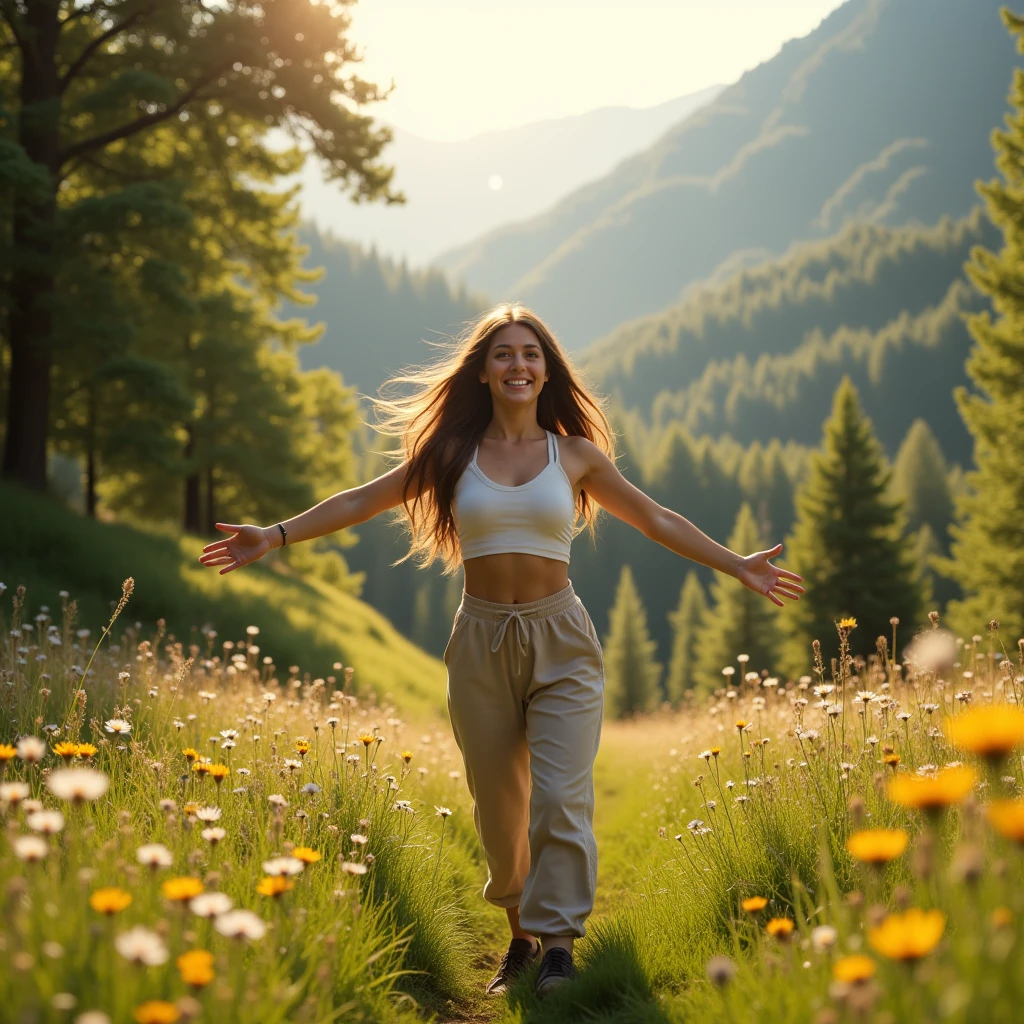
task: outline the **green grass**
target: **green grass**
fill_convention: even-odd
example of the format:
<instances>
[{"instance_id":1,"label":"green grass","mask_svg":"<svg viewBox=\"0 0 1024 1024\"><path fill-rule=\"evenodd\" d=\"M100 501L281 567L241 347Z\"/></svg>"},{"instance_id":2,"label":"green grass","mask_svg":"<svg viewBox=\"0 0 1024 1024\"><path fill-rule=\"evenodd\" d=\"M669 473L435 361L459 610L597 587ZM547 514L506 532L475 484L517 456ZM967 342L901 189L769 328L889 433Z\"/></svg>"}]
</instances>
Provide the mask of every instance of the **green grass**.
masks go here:
<instances>
[{"instance_id":1,"label":"green grass","mask_svg":"<svg viewBox=\"0 0 1024 1024\"><path fill-rule=\"evenodd\" d=\"M385 617L354 597L317 579L302 580L278 570L273 552L257 563L224 575L196 561L208 539L97 521L73 513L55 501L4 483L0 488L0 579L11 591L22 583L33 606L45 603L59 620L60 591L65 589L77 604L80 621L90 624L105 623L120 594L122 581L131 575L136 585L126 617L149 631L163 617L167 631L186 646L195 642L205 652L208 644L200 629L210 623L217 631L216 645L244 638L247 625L258 624L260 652L282 667L296 665L313 677L341 676L334 663L358 666L353 685L359 693L374 691L382 699L394 698L408 716L444 714L445 675L443 665L399 634Z\"/></svg>"}]
</instances>

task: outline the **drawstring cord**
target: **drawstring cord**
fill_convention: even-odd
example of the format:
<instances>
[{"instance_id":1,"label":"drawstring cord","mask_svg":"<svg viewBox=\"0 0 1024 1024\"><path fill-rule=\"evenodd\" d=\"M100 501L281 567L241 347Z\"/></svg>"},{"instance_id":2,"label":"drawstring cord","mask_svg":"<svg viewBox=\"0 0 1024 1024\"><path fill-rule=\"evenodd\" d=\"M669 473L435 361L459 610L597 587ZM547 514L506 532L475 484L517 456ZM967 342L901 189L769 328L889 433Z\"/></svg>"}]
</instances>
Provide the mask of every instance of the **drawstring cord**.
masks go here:
<instances>
[{"instance_id":1,"label":"drawstring cord","mask_svg":"<svg viewBox=\"0 0 1024 1024\"><path fill-rule=\"evenodd\" d=\"M516 636L516 665L515 672L518 677L520 672L522 656L526 653L525 645L529 643L529 635L525 620L518 609L512 608L500 622L495 632L491 647L493 654L498 651L505 636L509 624L512 619L517 621Z\"/></svg>"}]
</instances>

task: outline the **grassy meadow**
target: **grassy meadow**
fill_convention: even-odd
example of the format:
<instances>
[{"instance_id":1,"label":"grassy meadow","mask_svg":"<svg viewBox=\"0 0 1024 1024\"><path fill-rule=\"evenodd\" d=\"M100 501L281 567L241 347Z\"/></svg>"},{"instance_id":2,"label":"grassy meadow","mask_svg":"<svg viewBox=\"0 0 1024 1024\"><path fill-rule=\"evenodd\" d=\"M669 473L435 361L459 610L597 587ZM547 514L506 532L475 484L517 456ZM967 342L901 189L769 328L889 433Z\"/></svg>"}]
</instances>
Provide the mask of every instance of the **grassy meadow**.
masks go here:
<instances>
[{"instance_id":1,"label":"grassy meadow","mask_svg":"<svg viewBox=\"0 0 1024 1024\"><path fill-rule=\"evenodd\" d=\"M322 677L263 655L264 621L185 643L133 625L134 579L118 588L112 622L84 623L69 592L47 609L10 576L0 602L2 701L0 712L1 899L0 995L7 1019L20 1022L316 1021L687 1022L692 1020L853 1021L1013 1020L1023 995L1024 801L1020 797L1024 668L1019 650L1004 652L997 629L959 644L938 626L907 648L898 634L870 660L848 657L849 623L837 629L835 669L829 648L797 683L745 674L743 659L728 667L722 690L701 705L607 725L596 770L600 881L598 907L578 951L579 981L538 1002L527 977L503 1000L480 995L504 945L503 915L478 897L484 876L459 759L443 716L352 691L358 663Z\"/></svg>"}]
</instances>

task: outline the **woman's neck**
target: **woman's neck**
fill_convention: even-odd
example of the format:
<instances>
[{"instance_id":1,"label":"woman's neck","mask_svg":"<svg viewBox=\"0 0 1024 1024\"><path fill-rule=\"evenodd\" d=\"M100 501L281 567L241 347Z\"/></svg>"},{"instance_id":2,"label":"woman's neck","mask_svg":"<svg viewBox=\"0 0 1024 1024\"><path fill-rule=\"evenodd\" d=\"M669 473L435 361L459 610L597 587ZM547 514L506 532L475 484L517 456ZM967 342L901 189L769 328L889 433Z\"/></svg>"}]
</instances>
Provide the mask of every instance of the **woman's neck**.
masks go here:
<instances>
[{"instance_id":1,"label":"woman's neck","mask_svg":"<svg viewBox=\"0 0 1024 1024\"><path fill-rule=\"evenodd\" d=\"M507 410L495 408L492 415L492 419L484 431L484 436L489 438L512 441L536 439L544 434L538 422L536 414L536 404L520 409Z\"/></svg>"}]
</instances>

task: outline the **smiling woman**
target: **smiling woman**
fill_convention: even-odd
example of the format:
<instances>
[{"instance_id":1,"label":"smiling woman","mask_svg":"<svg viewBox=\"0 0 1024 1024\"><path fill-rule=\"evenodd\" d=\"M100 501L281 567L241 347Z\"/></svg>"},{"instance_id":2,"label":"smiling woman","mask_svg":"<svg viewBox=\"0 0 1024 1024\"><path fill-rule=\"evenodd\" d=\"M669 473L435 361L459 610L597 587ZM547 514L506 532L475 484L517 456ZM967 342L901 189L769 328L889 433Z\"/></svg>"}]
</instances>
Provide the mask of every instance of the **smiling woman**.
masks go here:
<instances>
[{"instance_id":1,"label":"smiling woman","mask_svg":"<svg viewBox=\"0 0 1024 1024\"><path fill-rule=\"evenodd\" d=\"M449 574L462 565L466 585L445 653L449 713L474 801L474 818L489 869L483 897L506 911L512 939L487 992L501 993L543 952L535 986L540 994L576 976L571 950L594 906L598 853L593 832L593 766L601 729L605 669L597 632L567 577L573 535L595 522L599 505L675 553L725 572L778 605L800 595L799 577L770 564L782 546L744 556L730 551L625 480L614 464L610 426L599 401L577 375L551 330L535 313L518 304L502 304L484 314L440 361L391 382L412 392L378 402L383 430L401 438L401 465L362 487L340 493L286 522L269 527L217 524L233 536L206 546L199 560L226 573L260 557L271 547L317 537L360 522L388 509L399 508L411 532L410 551L425 565L441 557Z\"/></svg>"}]
</instances>

